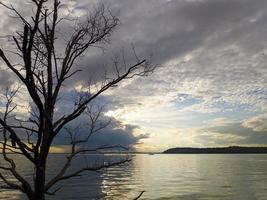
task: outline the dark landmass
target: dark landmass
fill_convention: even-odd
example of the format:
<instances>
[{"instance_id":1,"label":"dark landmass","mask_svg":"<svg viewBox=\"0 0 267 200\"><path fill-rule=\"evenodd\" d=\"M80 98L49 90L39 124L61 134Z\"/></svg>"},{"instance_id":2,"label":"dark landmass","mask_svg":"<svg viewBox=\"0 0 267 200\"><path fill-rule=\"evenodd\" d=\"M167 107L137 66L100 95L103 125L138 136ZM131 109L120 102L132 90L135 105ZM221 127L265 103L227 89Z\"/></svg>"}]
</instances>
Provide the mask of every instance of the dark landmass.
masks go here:
<instances>
[{"instance_id":1,"label":"dark landmass","mask_svg":"<svg viewBox=\"0 0 267 200\"><path fill-rule=\"evenodd\" d=\"M172 148L167 150L162 153L167 154L267 154L267 147L245 147L235 146L232 146L228 147L223 147L205 148L192 148L188 147L176 148Z\"/></svg>"}]
</instances>

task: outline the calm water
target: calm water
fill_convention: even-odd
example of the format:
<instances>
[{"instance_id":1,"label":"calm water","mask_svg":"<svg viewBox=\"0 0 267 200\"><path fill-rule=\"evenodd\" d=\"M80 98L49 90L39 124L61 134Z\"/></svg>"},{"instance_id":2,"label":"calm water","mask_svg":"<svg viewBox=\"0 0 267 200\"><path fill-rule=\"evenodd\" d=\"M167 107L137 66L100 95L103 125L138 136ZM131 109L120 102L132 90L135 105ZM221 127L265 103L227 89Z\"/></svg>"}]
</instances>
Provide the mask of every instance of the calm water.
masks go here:
<instances>
[{"instance_id":1,"label":"calm water","mask_svg":"<svg viewBox=\"0 0 267 200\"><path fill-rule=\"evenodd\" d=\"M172 200L170 199L179 200L212 200L216 199L243 200L267 200L267 155L175 155L162 155L138 155L134 157L132 162L124 166L119 166L111 168L100 173L91 173L88 175L63 182L60 185L64 187L58 192L57 196L49 199L70 199L74 200L89 199L106 199L123 200L132 199L138 195L140 191L144 190L146 191L141 199L148 200L153 199ZM64 160L64 155L52 155L50 159L50 165L49 174L52 175ZM0 199L25 199L21 193L1 190L0 195ZM20 166L25 176L31 178L31 167L26 163L20 161ZM97 159L94 163L103 161L104 157L89 155L85 155L78 159L83 160L85 159L89 161ZM111 159L110 156L104 159Z\"/></svg>"}]
</instances>

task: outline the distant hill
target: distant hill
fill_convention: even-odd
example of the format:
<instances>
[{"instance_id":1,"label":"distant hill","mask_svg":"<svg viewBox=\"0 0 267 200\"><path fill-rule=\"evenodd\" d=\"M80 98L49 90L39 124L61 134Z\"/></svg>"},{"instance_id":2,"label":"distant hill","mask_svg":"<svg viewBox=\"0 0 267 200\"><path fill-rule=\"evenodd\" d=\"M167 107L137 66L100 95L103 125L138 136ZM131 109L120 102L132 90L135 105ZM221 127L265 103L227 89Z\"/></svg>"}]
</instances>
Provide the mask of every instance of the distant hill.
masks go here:
<instances>
[{"instance_id":1,"label":"distant hill","mask_svg":"<svg viewBox=\"0 0 267 200\"><path fill-rule=\"evenodd\" d=\"M166 154L267 154L267 147L245 147L235 146L232 146L228 147L223 147L205 148L195 148L185 147L179 148L180 147L168 149L162 153Z\"/></svg>"}]
</instances>

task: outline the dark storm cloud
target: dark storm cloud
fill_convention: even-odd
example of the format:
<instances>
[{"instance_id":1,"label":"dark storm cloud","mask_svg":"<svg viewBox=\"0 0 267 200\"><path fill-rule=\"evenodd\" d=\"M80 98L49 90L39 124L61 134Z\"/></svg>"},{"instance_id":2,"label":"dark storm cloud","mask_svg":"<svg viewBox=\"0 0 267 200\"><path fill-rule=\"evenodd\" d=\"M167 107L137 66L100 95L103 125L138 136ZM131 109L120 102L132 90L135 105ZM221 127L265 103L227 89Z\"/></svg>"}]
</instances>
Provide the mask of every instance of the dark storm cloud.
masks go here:
<instances>
[{"instance_id":1,"label":"dark storm cloud","mask_svg":"<svg viewBox=\"0 0 267 200\"><path fill-rule=\"evenodd\" d=\"M142 134L137 136L133 134L135 129L139 128L139 127L128 124L123 126L125 127L123 128L119 128L115 126L111 127L113 126L107 128L98 134L94 135L91 139L88 144L89 147L97 147L105 145L107 146L110 145L121 145L128 148L133 148L133 146L140 142L141 142L142 139L146 139L149 138L149 134Z\"/></svg>"},{"instance_id":2,"label":"dark storm cloud","mask_svg":"<svg viewBox=\"0 0 267 200\"><path fill-rule=\"evenodd\" d=\"M120 145L127 148L131 148L142 140L148 138L149 136L148 134L144 133L135 134L135 130L140 130L140 127L138 126L127 124L123 124L119 121L114 118L103 115L107 110L105 97L100 97L90 104L92 107L92 111L97 112L99 107L102 107L102 111L98 121L95 123L96 129L101 126L109 122L110 122L108 126L103 129L90 137L90 139L86 145L90 148L95 148L105 146ZM89 115L83 114L68 125L67 128L75 133L79 139L85 138L89 133L91 125ZM75 104L75 98L77 98L77 92L73 91L69 91L64 93L61 97L60 101L56 109L55 118L59 118L68 111L72 111ZM54 145L63 145L70 144L70 139L68 133L63 129L55 139Z\"/></svg>"},{"instance_id":3,"label":"dark storm cloud","mask_svg":"<svg viewBox=\"0 0 267 200\"><path fill-rule=\"evenodd\" d=\"M100 131L92 135L89 140L86 144L82 144L82 147L87 147L90 149L109 146L121 146L132 149L137 144L143 139L149 138L149 134L144 134L134 135L134 131L140 127L128 124L122 125L117 119L105 117L107 118L103 122L104 124L107 119L112 122L106 127ZM83 117L78 119L67 127L74 131L78 139L83 139L89 134L90 126L85 124L88 124L89 120L86 116L81 116ZM55 137L54 145L66 145L70 144L69 136L65 130L62 130L56 138ZM81 124L84 125L77 128L77 124ZM98 122L101 123L101 121Z\"/></svg>"}]
</instances>

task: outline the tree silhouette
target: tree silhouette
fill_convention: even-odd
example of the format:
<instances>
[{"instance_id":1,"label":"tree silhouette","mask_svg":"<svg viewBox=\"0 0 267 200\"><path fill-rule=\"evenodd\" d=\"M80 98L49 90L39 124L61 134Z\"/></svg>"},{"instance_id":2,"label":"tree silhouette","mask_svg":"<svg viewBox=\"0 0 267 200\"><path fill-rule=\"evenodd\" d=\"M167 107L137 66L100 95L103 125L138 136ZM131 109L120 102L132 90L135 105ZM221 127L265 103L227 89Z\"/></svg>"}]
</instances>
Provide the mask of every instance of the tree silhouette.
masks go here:
<instances>
[{"instance_id":1,"label":"tree silhouette","mask_svg":"<svg viewBox=\"0 0 267 200\"><path fill-rule=\"evenodd\" d=\"M111 35L119 23L118 18L111 13L104 5L100 5L89 13L85 21L81 22L76 19L68 19L68 17L60 17L61 3L57 0L29 0L34 12L31 18L22 15L14 6L1 2L0 4L10 11L13 15L23 26L22 30L18 30L12 37L15 50L12 57L4 50L0 48L0 57L9 70L16 76L19 82L19 86L8 88L3 96L5 107L0 122L2 135L1 148L4 159L7 165L0 166L0 177L3 182L2 188L19 190L27 195L29 200L44 200L46 194L54 194L57 190L53 190L53 186L60 181L79 175L85 171L95 171L130 161L125 159L90 167L84 167L73 172L68 171L74 157L81 153L100 150L113 147L104 146L98 149L89 149L81 148L80 144L88 142L91 135L105 127L109 123L97 123L101 114L101 109L93 110L91 104L93 100L108 89L116 86L120 81L137 76L145 76L151 73L154 67L145 60L139 60L135 53L136 63L127 67L123 54L121 61L115 60L113 64L114 72L114 79L106 78L92 90L90 86L96 84L90 84L87 89L78 95L74 108L68 113L63 114L59 117L55 117L56 108L60 94L66 81L81 71L76 68L77 62L86 53L88 49L108 43ZM46 179L47 160L51 146L55 138L65 128L71 139L71 151L65 163L57 174L49 180ZM20 87L26 88L31 104L30 117L26 120L16 118L13 113L17 106L15 98ZM17 170L16 162L9 156L8 152L20 154L34 166L33 184L25 179ZM90 120L90 129L87 136L77 139L75 132L66 126L82 114L88 115ZM73 24L72 32L68 38L66 44L62 50L57 48L58 38L64 35L58 31L59 24L66 20ZM10 181L4 172L11 174L16 181ZM15 64L13 57L17 57Z\"/></svg>"}]
</instances>

